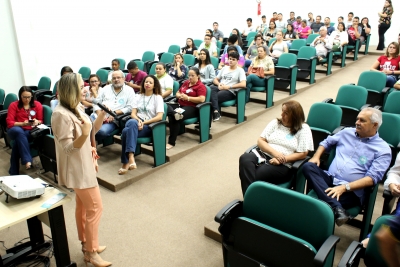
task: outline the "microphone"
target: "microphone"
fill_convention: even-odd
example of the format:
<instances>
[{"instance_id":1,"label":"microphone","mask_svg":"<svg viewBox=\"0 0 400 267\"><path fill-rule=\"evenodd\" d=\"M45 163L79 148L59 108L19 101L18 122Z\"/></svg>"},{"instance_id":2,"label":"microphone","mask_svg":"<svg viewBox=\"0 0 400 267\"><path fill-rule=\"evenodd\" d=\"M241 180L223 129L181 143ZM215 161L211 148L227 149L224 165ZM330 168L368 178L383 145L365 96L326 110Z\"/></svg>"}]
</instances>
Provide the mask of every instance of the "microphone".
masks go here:
<instances>
[{"instance_id":1,"label":"microphone","mask_svg":"<svg viewBox=\"0 0 400 267\"><path fill-rule=\"evenodd\" d=\"M101 103L101 102L96 99L94 99L93 98L92 103L97 105L98 106L103 110L115 118L115 117L119 116L116 113L110 110L102 104Z\"/></svg>"}]
</instances>

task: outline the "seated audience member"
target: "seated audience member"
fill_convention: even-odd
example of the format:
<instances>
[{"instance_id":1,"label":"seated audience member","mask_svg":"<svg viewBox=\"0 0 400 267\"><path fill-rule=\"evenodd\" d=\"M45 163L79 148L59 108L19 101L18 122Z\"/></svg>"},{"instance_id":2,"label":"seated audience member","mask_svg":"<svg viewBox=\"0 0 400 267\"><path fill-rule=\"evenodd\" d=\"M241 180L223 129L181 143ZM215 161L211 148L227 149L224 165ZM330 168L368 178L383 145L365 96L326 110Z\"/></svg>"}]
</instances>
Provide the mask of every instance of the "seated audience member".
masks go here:
<instances>
[{"instance_id":1,"label":"seated audience member","mask_svg":"<svg viewBox=\"0 0 400 267\"><path fill-rule=\"evenodd\" d=\"M169 76L174 80L180 82L184 82L182 81L186 78L187 70L188 72L187 67L184 63L183 55L179 53L174 55L174 60L168 72Z\"/></svg>"},{"instance_id":2,"label":"seated audience member","mask_svg":"<svg viewBox=\"0 0 400 267\"><path fill-rule=\"evenodd\" d=\"M187 38L186 42L186 46L182 48L182 53L185 54L190 54L195 55L197 52L197 47L196 47L192 38Z\"/></svg>"},{"instance_id":3,"label":"seated audience member","mask_svg":"<svg viewBox=\"0 0 400 267\"><path fill-rule=\"evenodd\" d=\"M6 120L7 126L7 133L9 137L14 143L11 153L9 175L19 175L20 159L23 166L24 164L27 171L32 168L32 157L30 153L30 147L29 143L33 140L30 134L30 130L43 122L43 108L40 102L34 100L32 89L26 86L22 86L18 91L19 100L12 102L9 106Z\"/></svg>"},{"instance_id":4,"label":"seated audience member","mask_svg":"<svg viewBox=\"0 0 400 267\"><path fill-rule=\"evenodd\" d=\"M246 37L249 33L255 31L255 27L252 24L252 20L253 19L249 18L246 20L247 24L247 28L245 28L242 32L242 37Z\"/></svg>"},{"instance_id":5,"label":"seated audience member","mask_svg":"<svg viewBox=\"0 0 400 267\"><path fill-rule=\"evenodd\" d=\"M204 41L198 48L198 50L200 50L204 48L206 48L212 56L217 57L217 48L216 44L211 42L211 40L212 36L208 34L204 36ZM196 50L196 53L194 54L198 59L198 55Z\"/></svg>"},{"instance_id":6,"label":"seated audience member","mask_svg":"<svg viewBox=\"0 0 400 267\"><path fill-rule=\"evenodd\" d=\"M52 110L53 112L54 110L58 104L59 103L58 98L58 92L57 90L55 97L55 98L50 101L50 106ZM65 74L73 73L73 72L72 68L68 66L64 66L61 70L61 77ZM58 80L55 85L57 89L58 87Z\"/></svg>"},{"instance_id":7,"label":"seated audience member","mask_svg":"<svg viewBox=\"0 0 400 267\"><path fill-rule=\"evenodd\" d=\"M353 46L356 44L356 40L360 38L362 30L361 24L360 26L359 23L359 19L358 17L354 17L353 20L353 24L348 27L347 30L348 36L349 34L348 41L349 41L348 44Z\"/></svg>"},{"instance_id":8,"label":"seated audience member","mask_svg":"<svg viewBox=\"0 0 400 267\"><path fill-rule=\"evenodd\" d=\"M309 18L306 22L307 26L311 26L311 24L315 22L315 19L313 17L313 13L309 12L308 14L308 18Z\"/></svg>"},{"instance_id":9,"label":"seated audience member","mask_svg":"<svg viewBox=\"0 0 400 267\"><path fill-rule=\"evenodd\" d=\"M265 81L264 77L271 75L274 75L274 64L271 57L267 55L268 48L261 45L257 47L257 55L253 57L250 67L248 71L248 75L246 79L246 90L247 88L246 97L246 102L249 102L250 93L253 86L257 87L260 86L265 87ZM259 74L257 71L254 75L253 70L258 68L263 68L263 75L259 76Z\"/></svg>"},{"instance_id":10,"label":"seated audience member","mask_svg":"<svg viewBox=\"0 0 400 267\"><path fill-rule=\"evenodd\" d=\"M299 34L299 29L301 28L302 22L301 16L297 16L296 21L292 23L293 28L296 33Z\"/></svg>"},{"instance_id":11,"label":"seated audience member","mask_svg":"<svg viewBox=\"0 0 400 267\"><path fill-rule=\"evenodd\" d=\"M322 141L314 155L309 161L303 165L303 174L311 188L313 188L319 199L324 201L330 205L334 211L336 224L340 226L347 222L351 218L345 209L362 205L364 200L364 189L379 183L387 170L391 161L391 151L387 143L379 137L378 130L382 122L382 112L373 108L365 108L358 114L355 128L346 128ZM319 168L320 158L325 151L329 152L336 145L336 155L329 167L327 172Z\"/></svg>"},{"instance_id":12,"label":"seated audience member","mask_svg":"<svg viewBox=\"0 0 400 267\"><path fill-rule=\"evenodd\" d=\"M200 77L201 82L205 85L211 85L215 77L215 73L214 66L212 65L209 53L207 49L203 49L201 50L200 50L198 63L193 67L195 67L199 69Z\"/></svg>"},{"instance_id":13,"label":"seated audience member","mask_svg":"<svg viewBox=\"0 0 400 267\"><path fill-rule=\"evenodd\" d=\"M320 29L320 36L314 39L314 41L309 45L316 48L316 55L318 56L318 60L320 61L325 58L326 58L328 51L332 49L332 42L331 38L327 35L327 30L325 26L322 26Z\"/></svg>"},{"instance_id":14,"label":"seated audience member","mask_svg":"<svg viewBox=\"0 0 400 267\"><path fill-rule=\"evenodd\" d=\"M330 36L330 37L332 41L332 51L336 52L341 51L341 48L348 43L348 35L346 31L345 30L345 26L343 22L339 22L337 27L337 31L332 32Z\"/></svg>"},{"instance_id":15,"label":"seated audience member","mask_svg":"<svg viewBox=\"0 0 400 267\"><path fill-rule=\"evenodd\" d=\"M224 49L223 53L224 55L227 51L227 48L230 46L235 46L237 50L240 55L243 55L243 51L240 45L239 44L239 39L241 39L239 35L231 34L227 41L227 44Z\"/></svg>"},{"instance_id":16,"label":"seated audience member","mask_svg":"<svg viewBox=\"0 0 400 267\"><path fill-rule=\"evenodd\" d=\"M276 35L277 31L275 21L273 21L269 23L269 27L264 33L264 39L267 43L268 44L270 39L274 38Z\"/></svg>"},{"instance_id":17,"label":"seated audience member","mask_svg":"<svg viewBox=\"0 0 400 267\"><path fill-rule=\"evenodd\" d=\"M250 65L255 57L257 57L258 53L258 47L263 46L267 52L266 53L267 56L269 56L269 51L268 47L262 42L264 41L261 34L257 34L254 39L254 44L249 47L245 56L245 71L247 71L247 69Z\"/></svg>"},{"instance_id":18,"label":"seated audience member","mask_svg":"<svg viewBox=\"0 0 400 267\"><path fill-rule=\"evenodd\" d=\"M387 264L387 266L396 267L400 266L400 261L398 253L398 249L400 241L400 235L399 231L400 227L400 214L389 220L388 225L382 225L379 231L375 235L377 239L378 243L378 247L381 255L384 260Z\"/></svg>"},{"instance_id":19,"label":"seated audience member","mask_svg":"<svg viewBox=\"0 0 400 267\"><path fill-rule=\"evenodd\" d=\"M277 19L278 21L278 16L277 12L273 12L273 16L270 20L270 22L274 21L274 23Z\"/></svg>"},{"instance_id":20,"label":"seated audience member","mask_svg":"<svg viewBox=\"0 0 400 267\"><path fill-rule=\"evenodd\" d=\"M141 84L143 80L147 75L147 73L139 69L136 62L134 61L130 61L127 66L128 72L130 72L126 75L125 80L125 84L132 88L136 92L134 93L138 93L140 90Z\"/></svg>"},{"instance_id":21,"label":"seated audience member","mask_svg":"<svg viewBox=\"0 0 400 267\"><path fill-rule=\"evenodd\" d=\"M218 25L219 26L217 22L214 22L213 25L213 31L212 33L214 38L215 36L216 40L219 40L217 41L223 42L223 38L224 38L223 32L218 29Z\"/></svg>"},{"instance_id":22,"label":"seated audience member","mask_svg":"<svg viewBox=\"0 0 400 267\"><path fill-rule=\"evenodd\" d=\"M283 16L282 13L279 13L278 16L278 20L275 21L277 31L281 30L282 32L287 26L287 22L283 20Z\"/></svg>"},{"instance_id":23,"label":"seated audience member","mask_svg":"<svg viewBox=\"0 0 400 267\"><path fill-rule=\"evenodd\" d=\"M328 17L327 16L324 20L324 25L327 29L327 33L330 37L331 33L336 29L334 27L330 26L330 18Z\"/></svg>"},{"instance_id":24,"label":"seated audience member","mask_svg":"<svg viewBox=\"0 0 400 267\"><path fill-rule=\"evenodd\" d=\"M276 60L284 53L288 53L288 49L287 45L285 41L283 41L283 33L280 31L278 31L276 35L276 40L271 44L270 49L271 54L270 56L274 58Z\"/></svg>"},{"instance_id":25,"label":"seated audience member","mask_svg":"<svg viewBox=\"0 0 400 267\"><path fill-rule=\"evenodd\" d=\"M341 22L345 23L344 22L344 20L343 16L339 16L338 19L338 23L337 24ZM336 26L337 28L337 25Z\"/></svg>"},{"instance_id":26,"label":"seated audience member","mask_svg":"<svg viewBox=\"0 0 400 267\"><path fill-rule=\"evenodd\" d=\"M400 90L400 80L399 80L395 83L394 87L395 89Z\"/></svg>"},{"instance_id":27,"label":"seated audience member","mask_svg":"<svg viewBox=\"0 0 400 267\"><path fill-rule=\"evenodd\" d=\"M257 31L262 34L263 34L264 30L268 27L268 24L266 20L266 16L264 14L262 17L262 22L260 26L257 26L256 31Z\"/></svg>"},{"instance_id":28,"label":"seated audience member","mask_svg":"<svg viewBox=\"0 0 400 267\"><path fill-rule=\"evenodd\" d=\"M307 156L308 152L313 150L313 142L311 130L305 122L305 116L302 107L298 101L290 100L282 104L282 113L280 119L273 119L266 127L261 134L257 141L257 145L259 149L256 153L252 152L241 155L239 161L239 174L241 182L242 192L244 196L249 186L256 181L263 181L275 184L281 184L287 182L292 178L290 174L292 163L298 160L302 160ZM260 163L261 158L266 160Z\"/></svg>"},{"instance_id":29,"label":"seated audience member","mask_svg":"<svg viewBox=\"0 0 400 267\"><path fill-rule=\"evenodd\" d=\"M96 74L91 74L89 77L89 83L90 85L84 88L86 93L85 98L86 99L81 101L81 103L85 106L85 112L87 108L88 110L93 107L93 99L96 99L101 88L100 85L100 79L98 75Z\"/></svg>"},{"instance_id":30,"label":"seated audience member","mask_svg":"<svg viewBox=\"0 0 400 267\"><path fill-rule=\"evenodd\" d=\"M118 172L119 175L124 175L130 170L136 169L137 167L134 157L138 138L143 137L149 137L152 135L152 131L149 126L152 123L161 121L164 113L164 102L161 93L161 87L157 78L152 75L147 75L141 83L140 93L135 98L132 105L131 119L128 120L122 132L121 139L122 150L121 153L121 161L122 165Z\"/></svg>"},{"instance_id":31,"label":"seated audience member","mask_svg":"<svg viewBox=\"0 0 400 267\"><path fill-rule=\"evenodd\" d=\"M289 49L291 47L292 43L293 40L298 39L299 39L297 34L294 30L292 25L288 23L286 32L285 32L283 40L285 41Z\"/></svg>"},{"instance_id":32,"label":"seated audience member","mask_svg":"<svg viewBox=\"0 0 400 267\"><path fill-rule=\"evenodd\" d=\"M312 29L313 33L319 33L319 29L324 25L321 21L321 17L319 14L316 18L316 21L311 24L310 27Z\"/></svg>"},{"instance_id":33,"label":"seated audience member","mask_svg":"<svg viewBox=\"0 0 400 267\"><path fill-rule=\"evenodd\" d=\"M375 61L370 70L373 71L379 71L385 74L387 78L386 82L386 86L389 87L393 87L397 80L398 75L400 74L400 69L399 71L400 66L399 45L397 42L394 42L390 43L384 55L381 56Z\"/></svg>"},{"instance_id":34,"label":"seated audience member","mask_svg":"<svg viewBox=\"0 0 400 267\"><path fill-rule=\"evenodd\" d=\"M345 24L345 29L347 29L351 26L353 25L353 18L354 14L353 12L349 12L348 15L348 19Z\"/></svg>"},{"instance_id":35,"label":"seated audience member","mask_svg":"<svg viewBox=\"0 0 400 267\"><path fill-rule=\"evenodd\" d=\"M300 39L307 39L308 37L311 33L311 28L307 25L307 21L306 20L302 20L301 26L297 29L297 33L298 33Z\"/></svg>"},{"instance_id":36,"label":"seated audience member","mask_svg":"<svg viewBox=\"0 0 400 267\"><path fill-rule=\"evenodd\" d=\"M161 87L161 92L163 99L164 99L172 94L174 81L166 72L166 67L164 63L160 62L156 63L157 64L155 69L156 73L155 77L158 79Z\"/></svg>"},{"instance_id":37,"label":"seated audience member","mask_svg":"<svg viewBox=\"0 0 400 267\"><path fill-rule=\"evenodd\" d=\"M363 17L361 21L361 25L360 25L362 28L361 35L359 39L360 39L360 48L361 46L361 42L362 44L365 40L366 41L368 35L370 34L371 30L371 26L369 24L369 19L367 17Z\"/></svg>"},{"instance_id":38,"label":"seated audience member","mask_svg":"<svg viewBox=\"0 0 400 267\"><path fill-rule=\"evenodd\" d=\"M236 28L234 28L231 33L231 35L235 35L234 34L238 36L238 45L243 48L243 43L242 38L240 38L241 35L238 29Z\"/></svg>"},{"instance_id":39,"label":"seated audience member","mask_svg":"<svg viewBox=\"0 0 400 267\"><path fill-rule=\"evenodd\" d=\"M227 48L227 52L222 55L221 58L218 68L218 70L220 70L225 66L229 66L230 62L229 57L229 53L233 52L234 51L238 53L239 54L239 58L238 63L237 62L238 67L243 68L245 63L245 59L243 55L240 54L236 46L228 46Z\"/></svg>"},{"instance_id":40,"label":"seated audience member","mask_svg":"<svg viewBox=\"0 0 400 267\"><path fill-rule=\"evenodd\" d=\"M118 59L114 59L113 58L112 63L111 67L113 69L109 72L107 82L108 80L108 84L111 84L112 82L112 74L115 70L116 71L120 69L120 61Z\"/></svg>"},{"instance_id":41,"label":"seated audience member","mask_svg":"<svg viewBox=\"0 0 400 267\"><path fill-rule=\"evenodd\" d=\"M206 30L205 34L208 35L209 35L213 38L211 38L211 42L215 44L216 45L217 40L213 35L213 31L210 29L206 29Z\"/></svg>"},{"instance_id":42,"label":"seated audience member","mask_svg":"<svg viewBox=\"0 0 400 267\"><path fill-rule=\"evenodd\" d=\"M211 85L211 95L212 113L213 121L218 121L221 116L219 112L220 107L220 103L230 100L236 99L236 97L234 89L245 88L246 86L246 76L244 70L238 66L239 54L236 52L230 52L229 57L229 66L224 66L213 81L214 85Z\"/></svg>"},{"instance_id":43,"label":"seated audience member","mask_svg":"<svg viewBox=\"0 0 400 267\"><path fill-rule=\"evenodd\" d=\"M199 116L199 113L196 105L205 101L206 95L206 89L205 85L201 82L200 77L200 73L198 68L193 67L189 70L188 79L182 85L176 95L180 108L184 110L183 114L175 112L176 105L172 105L168 104L168 117L170 132L170 134L166 148L168 150L172 148L176 145L176 140L179 133L182 121L187 119L192 118Z\"/></svg>"},{"instance_id":44,"label":"seated audience member","mask_svg":"<svg viewBox=\"0 0 400 267\"><path fill-rule=\"evenodd\" d=\"M290 13L290 17L287 21L288 24L293 24L296 20L295 16L295 12L291 11Z\"/></svg>"},{"instance_id":45,"label":"seated audience member","mask_svg":"<svg viewBox=\"0 0 400 267\"><path fill-rule=\"evenodd\" d=\"M132 110L132 105L135 95L134 91L124 83L124 75L121 70L117 70L112 73L112 84L106 86L101 89L96 100L106 106L112 111L113 111L118 115L130 113ZM118 127L113 117L107 114L104 121L102 126L95 136L97 141L101 141L107 137ZM101 108L96 105L93 105L93 112L97 114L101 113Z\"/></svg>"}]
</instances>

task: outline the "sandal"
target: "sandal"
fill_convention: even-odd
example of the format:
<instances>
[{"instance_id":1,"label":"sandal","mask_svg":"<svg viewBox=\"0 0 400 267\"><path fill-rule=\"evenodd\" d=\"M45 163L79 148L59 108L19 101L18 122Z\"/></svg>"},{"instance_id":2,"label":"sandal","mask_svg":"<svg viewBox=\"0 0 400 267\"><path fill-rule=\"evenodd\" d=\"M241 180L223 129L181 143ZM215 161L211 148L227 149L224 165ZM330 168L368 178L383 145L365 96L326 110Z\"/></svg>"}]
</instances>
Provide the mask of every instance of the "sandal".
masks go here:
<instances>
[{"instance_id":1,"label":"sandal","mask_svg":"<svg viewBox=\"0 0 400 267\"><path fill-rule=\"evenodd\" d=\"M123 175L127 173L128 171L128 169L125 169L121 168L118 170L118 173L119 175Z\"/></svg>"},{"instance_id":2,"label":"sandal","mask_svg":"<svg viewBox=\"0 0 400 267\"><path fill-rule=\"evenodd\" d=\"M32 164L30 163L26 165L26 170L28 170L32 169Z\"/></svg>"},{"instance_id":3,"label":"sandal","mask_svg":"<svg viewBox=\"0 0 400 267\"><path fill-rule=\"evenodd\" d=\"M175 116L175 120L181 120L183 117L183 115L179 113L175 113L174 118Z\"/></svg>"},{"instance_id":4,"label":"sandal","mask_svg":"<svg viewBox=\"0 0 400 267\"><path fill-rule=\"evenodd\" d=\"M169 150L173 148L175 146L173 146L169 144L167 144L166 149Z\"/></svg>"},{"instance_id":5,"label":"sandal","mask_svg":"<svg viewBox=\"0 0 400 267\"><path fill-rule=\"evenodd\" d=\"M130 164L128 169L131 170L137 169L137 167L136 163L131 163L133 164Z\"/></svg>"}]
</instances>

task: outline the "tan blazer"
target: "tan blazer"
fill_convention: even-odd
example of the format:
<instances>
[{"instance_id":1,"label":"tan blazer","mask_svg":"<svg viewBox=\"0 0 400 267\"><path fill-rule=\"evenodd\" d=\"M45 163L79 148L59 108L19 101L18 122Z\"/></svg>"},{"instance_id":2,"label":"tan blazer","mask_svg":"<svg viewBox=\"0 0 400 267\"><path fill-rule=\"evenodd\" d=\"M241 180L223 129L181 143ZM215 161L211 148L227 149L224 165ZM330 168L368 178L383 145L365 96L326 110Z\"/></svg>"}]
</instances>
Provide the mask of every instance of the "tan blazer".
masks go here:
<instances>
[{"instance_id":1,"label":"tan blazer","mask_svg":"<svg viewBox=\"0 0 400 267\"><path fill-rule=\"evenodd\" d=\"M73 148L73 141L81 135L82 133L80 126L81 122L73 113L59 104L55 109L52 115L51 122L56 148L57 167L59 184L64 185L69 188L74 188L83 189L98 186L95 169L92 160L90 137L87 138L85 144L80 148ZM82 109L81 116L87 116Z\"/></svg>"}]
</instances>

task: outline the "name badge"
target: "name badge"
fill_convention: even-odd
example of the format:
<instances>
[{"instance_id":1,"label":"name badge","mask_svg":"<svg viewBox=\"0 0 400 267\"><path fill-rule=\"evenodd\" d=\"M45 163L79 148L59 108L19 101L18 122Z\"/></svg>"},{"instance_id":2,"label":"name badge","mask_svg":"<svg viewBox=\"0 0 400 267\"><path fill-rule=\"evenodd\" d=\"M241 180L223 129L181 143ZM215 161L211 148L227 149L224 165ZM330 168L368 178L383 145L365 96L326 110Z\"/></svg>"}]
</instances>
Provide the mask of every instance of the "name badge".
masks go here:
<instances>
[{"instance_id":1,"label":"name badge","mask_svg":"<svg viewBox=\"0 0 400 267\"><path fill-rule=\"evenodd\" d=\"M191 93L189 92L193 92L193 90L191 88L186 90L186 94Z\"/></svg>"},{"instance_id":2,"label":"name badge","mask_svg":"<svg viewBox=\"0 0 400 267\"><path fill-rule=\"evenodd\" d=\"M31 116L35 116L36 114L37 113L33 110L31 110L30 113Z\"/></svg>"}]
</instances>

